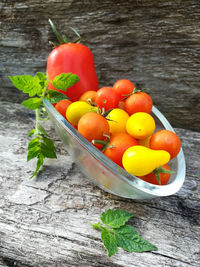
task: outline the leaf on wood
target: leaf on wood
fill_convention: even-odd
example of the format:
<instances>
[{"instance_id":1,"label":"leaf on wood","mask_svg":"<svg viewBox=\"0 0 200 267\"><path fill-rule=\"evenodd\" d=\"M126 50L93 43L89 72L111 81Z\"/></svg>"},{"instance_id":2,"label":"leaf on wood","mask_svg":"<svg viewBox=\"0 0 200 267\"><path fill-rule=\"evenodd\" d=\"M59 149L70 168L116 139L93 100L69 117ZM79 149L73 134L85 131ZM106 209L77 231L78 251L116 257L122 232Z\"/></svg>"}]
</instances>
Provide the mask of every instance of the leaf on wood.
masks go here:
<instances>
[{"instance_id":1,"label":"leaf on wood","mask_svg":"<svg viewBox=\"0 0 200 267\"><path fill-rule=\"evenodd\" d=\"M140 236L139 235L137 231L135 231L133 227L129 225L125 225L117 229L114 229L114 231L118 246L119 246L125 250L131 252L143 252L148 251L157 250L157 247L151 244L151 243L144 239Z\"/></svg>"},{"instance_id":2,"label":"leaf on wood","mask_svg":"<svg viewBox=\"0 0 200 267\"><path fill-rule=\"evenodd\" d=\"M117 251L118 250L117 247L117 243L114 235L109 232L111 231L107 230L109 229L103 228L101 235L102 240L105 247L108 253L109 258L110 257L114 255Z\"/></svg>"},{"instance_id":3,"label":"leaf on wood","mask_svg":"<svg viewBox=\"0 0 200 267\"><path fill-rule=\"evenodd\" d=\"M108 225L113 228L117 228L125 224L130 218L134 216L133 214L128 212L124 210L117 209L113 210L110 209L102 213L101 219L104 224Z\"/></svg>"}]
</instances>

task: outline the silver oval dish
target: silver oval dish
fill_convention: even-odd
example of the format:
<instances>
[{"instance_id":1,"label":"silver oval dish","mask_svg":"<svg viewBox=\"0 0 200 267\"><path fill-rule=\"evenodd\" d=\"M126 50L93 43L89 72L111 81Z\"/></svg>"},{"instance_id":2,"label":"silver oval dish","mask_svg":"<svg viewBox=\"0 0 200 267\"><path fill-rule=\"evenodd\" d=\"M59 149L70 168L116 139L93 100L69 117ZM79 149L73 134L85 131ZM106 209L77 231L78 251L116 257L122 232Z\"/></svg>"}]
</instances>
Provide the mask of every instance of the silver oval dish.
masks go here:
<instances>
[{"instance_id":1,"label":"silver oval dish","mask_svg":"<svg viewBox=\"0 0 200 267\"><path fill-rule=\"evenodd\" d=\"M184 154L182 148L177 157L170 161L169 164L171 168L176 173L172 175L168 184L163 186L155 185L149 183L142 180L137 177L130 174L112 161L90 143L56 110L50 102L45 99L44 104L51 120L66 149L80 169L95 185L108 192L125 198L138 199L151 199L157 197L168 196L176 193L180 189L184 182L186 168ZM160 111L154 106L151 114L154 118L156 123L156 131L163 129L166 129L174 132L174 130L168 121Z\"/></svg>"}]
</instances>

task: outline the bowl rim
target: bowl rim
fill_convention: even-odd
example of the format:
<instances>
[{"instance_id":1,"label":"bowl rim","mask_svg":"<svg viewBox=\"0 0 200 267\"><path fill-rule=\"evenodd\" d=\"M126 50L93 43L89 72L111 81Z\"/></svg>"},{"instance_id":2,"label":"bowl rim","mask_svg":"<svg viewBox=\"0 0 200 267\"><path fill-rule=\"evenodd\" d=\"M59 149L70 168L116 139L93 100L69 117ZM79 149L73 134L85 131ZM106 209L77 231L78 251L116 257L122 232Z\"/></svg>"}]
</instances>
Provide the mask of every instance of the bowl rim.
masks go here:
<instances>
[{"instance_id":1,"label":"bowl rim","mask_svg":"<svg viewBox=\"0 0 200 267\"><path fill-rule=\"evenodd\" d=\"M130 174L114 162L107 157L87 140L60 114L50 102L46 99L43 100L44 105L48 112L50 112L57 122L77 141L80 145L86 149L89 154L90 154L110 171L116 175L122 180L132 187L133 187L154 197L159 197L168 196L174 194L179 191L183 184L185 179L186 168L185 159L182 147L179 153L176 158L177 162L177 171L176 176L174 180L168 184L164 185L155 185L147 182L135 176ZM164 115L153 105L152 113L157 117L164 127L166 129L171 131L175 133L174 129Z\"/></svg>"}]
</instances>

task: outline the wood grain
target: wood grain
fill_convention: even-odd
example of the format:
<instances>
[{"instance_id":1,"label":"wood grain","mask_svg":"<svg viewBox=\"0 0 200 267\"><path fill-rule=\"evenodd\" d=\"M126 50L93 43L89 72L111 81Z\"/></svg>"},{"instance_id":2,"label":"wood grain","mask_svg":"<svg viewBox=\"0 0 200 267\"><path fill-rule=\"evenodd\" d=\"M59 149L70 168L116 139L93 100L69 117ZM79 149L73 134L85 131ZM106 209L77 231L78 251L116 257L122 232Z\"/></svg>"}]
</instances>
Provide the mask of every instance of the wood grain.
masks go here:
<instances>
[{"instance_id":1,"label":"wood grain","mask_svg":"<svg viewBox=\"0 0 200 267\"><path fill-rule=\"evenodd\" d=\"M26 163L27 141L27 134L35 122L33 112L20 105L7 102L0 102L0 159L1 164L0 183L0 266L41 266L46 267L63 266L122 266L126 267L139 266L199 266L200 252L200 202L199 187L200 183L199 170L199 163L200 151L199 147L200 133L194 131L175 128L182 141L187 163L187 176L183 188L176 194L169 197L145 201L136 201L122 198L109 194L94 186L81 173L63 147L49 121L44 125L50 135L55 142L58 156L58 160L47 160L39 178L30 180L29 177L35 167L33 162ZM158 247L158 251L150 253L129 253L119 249L118 253L109 260L100 238L100 234L90 226L89 222L98 222L101 212L109 208L122 208L137 215L129 221L143 236Z\"/></svg>"},{"instance_id":2,"label":"wood grain","mask_svg":"<svg viewBox=\"0 0 200 267\"><path fill-rule=\"evenodd\" d=\"M74 35L69 31L68 26L72 26L78 30L83 38L82 42L86 44L93 52L100 86L111 85L120 78L129 78L140 88L148 88L156 106L161 110L175 127L186 128L200 131L200 93L199 89L200 79L200 34L199 30L200 24L200 4L199 0L186 1L174 0L169 1L157 0L114 1L110 0L103 1L66 1L56 0L10 1L2 0L0 5L0 99L13 102L20 102L24 99L24 95L16 90L8 79L8 75L34 74L38 71L45 72L46 60L51 48L47 41L55 39L48 23L48 18L52 19L56 25L74 40Z\"/></svg>"}]
</instances>

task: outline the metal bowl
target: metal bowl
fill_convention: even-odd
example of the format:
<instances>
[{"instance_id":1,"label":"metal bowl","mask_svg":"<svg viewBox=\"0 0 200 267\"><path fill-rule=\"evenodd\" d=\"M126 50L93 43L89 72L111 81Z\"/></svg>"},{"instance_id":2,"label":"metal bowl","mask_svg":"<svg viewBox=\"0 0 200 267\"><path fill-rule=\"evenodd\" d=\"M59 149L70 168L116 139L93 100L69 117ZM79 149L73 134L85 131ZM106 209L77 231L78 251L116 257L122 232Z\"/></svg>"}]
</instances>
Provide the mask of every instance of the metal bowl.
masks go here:
<instances>
[{"instance_id":1,"label":"metal bowl","mask_svg":"<svg viewBox=\"0 0 200 267\"><path fill-rule=\"evenodd\" d=\"M150 199L158 197L168 196L176 193L182 187L185 177L185 170L186 172L185 160L182 147L177 157L169 161L170 168L176 173L171 175L169 183L162 186L149 183L142 180L137 177L130 174L112 161L90 143L56 110L50 102L45 99L44 104L51 120L66 149L80 169L93 183L102 189L110 193L121 197L133 199ZM151 114L154 118L156 123L156 131L163 129L166 129L174 132L173 128L160 111L154 106Z\"/></svg>"}]
</instances>

